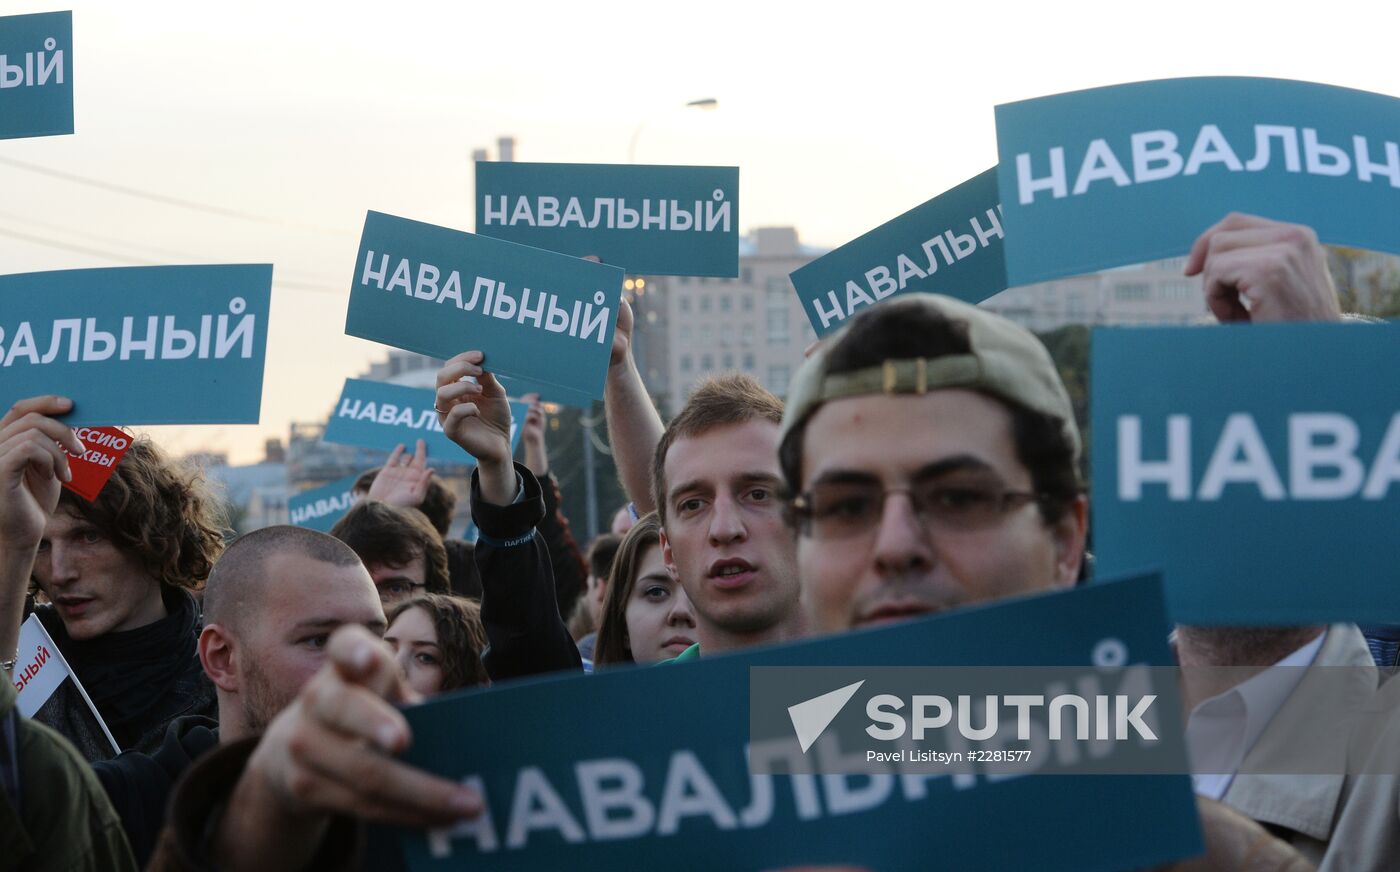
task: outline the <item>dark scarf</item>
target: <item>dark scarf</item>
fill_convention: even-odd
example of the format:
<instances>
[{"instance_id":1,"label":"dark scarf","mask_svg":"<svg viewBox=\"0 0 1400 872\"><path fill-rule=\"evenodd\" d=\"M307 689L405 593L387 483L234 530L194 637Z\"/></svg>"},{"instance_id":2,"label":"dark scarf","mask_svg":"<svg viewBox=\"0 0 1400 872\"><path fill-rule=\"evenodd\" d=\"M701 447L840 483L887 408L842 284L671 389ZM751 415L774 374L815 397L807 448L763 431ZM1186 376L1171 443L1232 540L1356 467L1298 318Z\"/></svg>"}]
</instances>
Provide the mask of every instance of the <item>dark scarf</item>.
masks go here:
<instances>
[{"instance_id":1,"label":"dark scarf","mask_svg":"<svg viewBox=\"0 0 1400 872\"><path fill-rule=\"evenodd\" d=\"M124 748L135 742L150 725L160 720L160 711L169 707L158 705L172 690L174 683L197 663L197 629L199 618L194 598L181 588L163 587L163 598L168 613L165 618L133 630L108 633L90 640L76 641L70 638L58 615L51 611L45 624L51 635L118 742Z\"/></svg>"}]
</instances>

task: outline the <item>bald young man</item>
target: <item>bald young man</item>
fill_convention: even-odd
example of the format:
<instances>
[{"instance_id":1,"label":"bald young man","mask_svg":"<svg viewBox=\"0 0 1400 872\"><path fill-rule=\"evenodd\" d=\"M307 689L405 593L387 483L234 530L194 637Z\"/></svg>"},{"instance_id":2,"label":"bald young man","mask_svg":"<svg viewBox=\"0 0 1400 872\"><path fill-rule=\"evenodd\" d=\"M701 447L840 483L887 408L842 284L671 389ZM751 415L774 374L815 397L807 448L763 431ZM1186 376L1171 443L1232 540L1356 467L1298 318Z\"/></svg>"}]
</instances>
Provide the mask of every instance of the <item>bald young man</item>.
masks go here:
<instances>
[{"instance_id":1,"label":"bald young man","mask_svg":"<svg viewBox=\"0 0 1400 872\"><path fill-rule=\"evenodd\" d=\"M169 796L177 780L194 761L216 747L260 732L290 701L325 660L326 640L336 628L352 623L379 634L385 629L385 619L376 589L356 554L345 544L322 533L292 526L276 526L249 533L230 546L211 571L204 595L205 624L197 646L204 671L216 688L219 718L186 717L172 723L161 746L150 755L131 752L93 766L119 814L139 864L144 867L164 823Z\"/></svg>"}]
</instances>

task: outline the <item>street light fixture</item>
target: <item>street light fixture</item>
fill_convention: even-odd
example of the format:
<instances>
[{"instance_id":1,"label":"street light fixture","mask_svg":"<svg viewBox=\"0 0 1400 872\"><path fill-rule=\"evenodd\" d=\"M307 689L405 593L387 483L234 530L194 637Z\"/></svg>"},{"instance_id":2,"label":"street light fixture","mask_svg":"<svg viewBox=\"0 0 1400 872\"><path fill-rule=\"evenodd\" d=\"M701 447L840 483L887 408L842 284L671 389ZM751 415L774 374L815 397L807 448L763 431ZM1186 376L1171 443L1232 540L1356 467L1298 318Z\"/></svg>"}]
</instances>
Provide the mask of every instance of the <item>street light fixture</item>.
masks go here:
<instances>
[{"instance_id":1,"label":"street light fixture","mask_svg":"<svg viewBox=\"0 0 1400 872\"><path fill-rule=\"evenodd\" d=\"M599 422L585 414L580 419L584 465L586 500L585 532L590 540L599 532L598 524L596 476L594 464L594 436L591 429ZM642 317L647 324L655 324L658 319L657 312L649 307L643 310L639 300L645 296L647 283L643 276L625 277L623 297L630 303L639 303L636 315ZM714 98L703 98L686 102L681 108L690 109L713 110L718 108L718 100ZM629 144L628 163L635 163L637 143L647 121L643 120L634 130ZM645 331L638 331L634 336L634 354L638 360L645 360Z\"/></svg>"}]
</instances>

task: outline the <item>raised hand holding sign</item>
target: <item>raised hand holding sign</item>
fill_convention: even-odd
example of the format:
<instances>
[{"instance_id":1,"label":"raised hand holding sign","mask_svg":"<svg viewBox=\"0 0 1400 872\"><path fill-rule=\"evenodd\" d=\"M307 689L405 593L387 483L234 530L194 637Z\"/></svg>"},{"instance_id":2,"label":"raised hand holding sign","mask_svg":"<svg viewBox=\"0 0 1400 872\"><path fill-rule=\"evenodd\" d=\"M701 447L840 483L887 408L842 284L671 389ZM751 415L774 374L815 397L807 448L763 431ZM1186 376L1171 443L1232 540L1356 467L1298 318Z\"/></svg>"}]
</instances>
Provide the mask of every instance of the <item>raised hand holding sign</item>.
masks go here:
<instances>
[{"instance_id":1,"label":"raised hand holding sign","mask_svg":"<svg viewBox=\"0 0 1400 872\"><path fill-rule=\"evenodd\" d=\"M1202 233L1193 244L1185 268L1186 276L1202 275L1207 304L1219 321L1338 321L1341 317L1337 294L1327 266L1326 253L1313 230L1307 226L1284 223L1242 213L1232 213Z\"/></svg>"},{"instance_id":2,"label":"raised hand holding sign","mask_svg":"<svg viewBox=\"0 0 1400 872\"><path fill-rule=\"evenodd\" d=\"M455 443L477 459L481 478L482 495L492 504L509 505L515 497L516 489L512 467L512 415L506 393L494 376L483 368L485 357L482 351L468 351L453 357L438 371L435 407L444 433ZM463 381L467 377L475 378L477 382Z\"/></svg>"}]
</instances>

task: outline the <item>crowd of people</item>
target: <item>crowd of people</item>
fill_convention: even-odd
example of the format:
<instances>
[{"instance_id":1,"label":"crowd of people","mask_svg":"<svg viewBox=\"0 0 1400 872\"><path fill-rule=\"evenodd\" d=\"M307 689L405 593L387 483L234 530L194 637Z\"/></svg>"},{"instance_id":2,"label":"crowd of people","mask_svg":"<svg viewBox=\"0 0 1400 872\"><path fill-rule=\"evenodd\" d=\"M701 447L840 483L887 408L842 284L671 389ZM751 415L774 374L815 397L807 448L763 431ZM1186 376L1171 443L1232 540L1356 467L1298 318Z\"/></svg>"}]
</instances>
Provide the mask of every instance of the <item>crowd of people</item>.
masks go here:
<instances>
[{"instance_id":1,"label":"crowd of people","mask_svg":"<svg viewBox=\"0 0 1400 872\"><path fill-rule=\"evenodd\" d=\"M299 527L273 526L226 541L226 522L198 470L172 460L147 438L138 438L94 502L61 488L82 445L62 420L71 400L44 396L18 402L0 421L0 658L10 662L25 617L38 614L121 749L92 731L83 699L61 695L33 721L15 716L9 681L0 697L1 844L33 845L23 868L273 869L395 868L395 846L365 823L440 828L482 813L482 798L469 788L396 759L412 738L400 707L441 693L533 676L666 663L673 670L696 658L907 620L1018 595L1069 588L1085 580L1090 500L1081 476L1083 445L1066 389L1047 350L1031 333L985 310L945 297L911 292L870 307L812 349L783 401L746 376L729 373L703 382L668 423L660 418L631 354L632 317L621 305L604 396L609 435L630 504L584 554L561 513L537 401L523 424L523 463L512 459L510 403L490 370L490 349L465 351L437 372L436 409L445 434L475 460L469 508L480 537L472 544L447 536L455 498L428 469L421 443L359 479L361 498L327 535ZM1393 755L1400 742L1400 716L1366 739L1269 730L1295 688L1277 686L1280 667L1351 666L1327 698L1335 710L1359 710L1396 696L1380 658L1390 629L1338 625L1289 627L1176 627L1172 643L1185 677L1224 674L1186 667L1233 667L1231 683L1183 679L1187 742L1213 764L1194 777L1208 854L1176 869L1400 869L1400 781L1386 774L1258 775L1250 756L1283 746L1342 742L1354 757ZM1220 321L1342 320L1324 251L1308 228L1235 214L1203 233L1188 258L1187 275L1200 275L1208 307Z\"/></svg>"}]
</instances>

